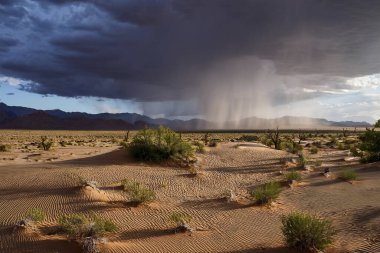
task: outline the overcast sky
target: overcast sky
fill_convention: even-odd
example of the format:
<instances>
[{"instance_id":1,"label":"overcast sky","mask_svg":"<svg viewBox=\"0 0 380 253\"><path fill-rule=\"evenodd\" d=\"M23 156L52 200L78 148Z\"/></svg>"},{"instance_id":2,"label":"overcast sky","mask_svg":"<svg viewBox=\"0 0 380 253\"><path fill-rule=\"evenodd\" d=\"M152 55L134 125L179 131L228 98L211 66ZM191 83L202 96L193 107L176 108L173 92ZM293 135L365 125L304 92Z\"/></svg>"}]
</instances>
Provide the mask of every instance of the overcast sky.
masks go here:
<instances>
[{"instance_id":1,"label":"overcast sky","mask_svg":"<svg viewBox=\"0 0 380 253\"><path fill-rule=\"evenodd\" d=\"M11 105L20 105L44 109L58 108L69 111L106 112L137 112L156 117L203 117L219 121L232 120L251 116L272 117L291 115L322 117L337 120L363 120L372 121L380 116L380 0L161 0L0 0L0 100Z\"/></svg>"}]
</instances>

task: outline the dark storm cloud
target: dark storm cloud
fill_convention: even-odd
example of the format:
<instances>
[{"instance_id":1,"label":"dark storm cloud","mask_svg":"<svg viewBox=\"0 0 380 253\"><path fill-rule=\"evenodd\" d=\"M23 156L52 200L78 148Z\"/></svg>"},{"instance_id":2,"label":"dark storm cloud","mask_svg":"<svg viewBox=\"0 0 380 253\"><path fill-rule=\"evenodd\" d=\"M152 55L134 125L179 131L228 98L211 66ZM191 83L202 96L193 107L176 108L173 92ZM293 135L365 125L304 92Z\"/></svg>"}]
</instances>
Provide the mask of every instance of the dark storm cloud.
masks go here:
<instances>
[{"instance_id":1,"label":"dark storm cloud","mask_svg":"<svg viewBox=\"0 0 380 253\"><path fill-rule=\"evenodd\" d=\"M0 52L2 51L6 51L10 48L16 46L19 42L17 40L9 38L1 38L0 36Z\"/></svg>"},{"instance_id":2,"label":"dark storm cloud","mask_svg":"<svg viewBox=\"0 0 380 253\"><path fill-rule=\"evenodd\" d=\"M86 96L132 99L138 101L165 101L197 98L204 88L203 79L216 64L246 56L273 62L276 75L284 76L282 92L286 94L288 88L308 86L314 89L327 84L322 82L329 81L327 89L338 89L344 78L380 72L380 2L376 0L288 0L166 0L108 0L72 0L10 1L0 1L0 29L15 38L14 43L0 40L0 74L31 80L30 85L22 87L31 92L75 97ZM251 69L260 68L260 61L255 61ZM300 99L309 98L310 94L299 95ZM218 83L210 84L214 89L218 89ZM301 83L302 78L309 75L308 80ZM281 93L276 93L272 97L281 97ZM317 75L319 80L312 80Z\"/></svg>"}]
</instances>

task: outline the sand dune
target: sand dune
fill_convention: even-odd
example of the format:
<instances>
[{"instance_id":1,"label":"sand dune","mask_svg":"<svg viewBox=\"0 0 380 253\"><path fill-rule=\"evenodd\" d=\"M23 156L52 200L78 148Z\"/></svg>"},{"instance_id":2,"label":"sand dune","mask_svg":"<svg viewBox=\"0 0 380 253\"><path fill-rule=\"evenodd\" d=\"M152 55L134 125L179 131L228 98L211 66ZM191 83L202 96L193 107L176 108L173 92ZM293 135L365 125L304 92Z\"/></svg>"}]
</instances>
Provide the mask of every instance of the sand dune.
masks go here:
<instances>
[{"instance_id":1,"label":"sand dune","mask_svg":"<svg viewBox=\"0 0 380 253\"><path fill-rule=\"evenodd\" d=\"M100 216L111 220L116 223L119 229L117 233L108 236L109 241L104 247L104 252L280 252L292 252L285 248L281 231L280 216L294 210L302 210L319 214L332 218L339 231L336 242L330 252L336 252L341 249L345 252L379 252L380 196L380 164L358 165L353 161L344 161L345 154L341 151L323 151L313 157L321 160L335 172L339 171L342 165L357 168L362 180L354 185L334 179L326 178L319 175L321 168L313 172L303 172L304 184L293 188L284 188L279 200L272 206L264 207L250 205L247 190L273 179L282 179L278 171L283 170L281 159L295 157L289 153L261 147L236 148L236 143L225 143L216 148L210 148L209 152L199 155L203 160L206 168L200 177L187 177L188 172L183 169L134 162L129 159L125 150L121 150L115 145L107 147L60 147L51 152L41 152L41 162L30 162L22 157L35 154L37 152L26 153L14 152L16 159L12 161L6 160L0 167L0 217L1 224L0 237L0 252L80 252L77 243L67 241L64 235L47 233L42 229L34 235L9 233L10 229L28 208L37 207L44 209L48 217L42 227L54 226L60 214L95 211ZM125 178L140 182L157 192L157 200L151 204L135 207L127 205L128 200L122 193L119 186L120 181ZM173 225L169 220L171 213L183 211L192 215L193 219L190 224L196 230L191 234L173 234ZM225 190L233 190L240 198L239 203L228 203L220 197ZM100 183L99 190L80 187L78 181L79 176L88 180L94 180ZM59 158L52 162L47 158L53 156ZM0 154L2 158L10 154Z\"/></svg>"}]
</instances>

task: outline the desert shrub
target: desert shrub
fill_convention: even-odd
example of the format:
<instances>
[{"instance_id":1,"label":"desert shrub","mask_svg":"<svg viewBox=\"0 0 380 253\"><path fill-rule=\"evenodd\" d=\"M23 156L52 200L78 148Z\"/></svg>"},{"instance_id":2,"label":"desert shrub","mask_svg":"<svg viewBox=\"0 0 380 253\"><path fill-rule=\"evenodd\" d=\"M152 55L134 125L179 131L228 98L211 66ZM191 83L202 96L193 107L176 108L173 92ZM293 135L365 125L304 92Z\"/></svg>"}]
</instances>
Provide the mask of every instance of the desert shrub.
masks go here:
<instances>
[{"instance_id":1,"label":"desert shrub","mask_svg":"<svg viewBox=\"0 0 380 253\"><path fill-rule=\"evenodd\" d=\"M177 226L175 230L175 232L190 232L194 231L189 227L188 223L192 220L192 216L186 213L174 213L170 216L170 220L176 224Z\"/></svg>"},{"instance_id":2,"label":"desert shrub","mask_svg":"<svg viewBox=\"0 0 380 253\"><path fill-rule=\"evenodd\" d=\"M341 173L340 177L344 180L347 181L353 181L358 179L358 175L357 172L356 172L352 170L345 170Z\"/></svg>"},{"instance_id":3,"label":"desert shrub","mask_svg":"<svg viewBox=\"0 0 380 253\"><path fill-rule=\"evenodd\" d=\"M46 216L45 212L42 209L38 208L30 208L32 209L28 209L24 215L25 219L28 219L35 222L40 222L44 220Z\"/></svg>"},{"instance_id":4,"label":"desert shrub","mask_svg":"<svg viewBox=\"0 0 380 253\"><path fill-rule=\"evenodd\" d=\"M319 141L315 141L311 144L314 146L318 148L321 148L322 145L320 141L318 140Z\"/></svg>"},{"instance_id":5,"label":"desert shrub","mask_svg":"<svg viewBox=\"0 0 380 253\"><path fill-rule=\"evenodd\" d=\"M120 146L124 149L128 149L128 143L125 141L121 141L120 144Z\"/></svg>"},{"instance_id":6,"label":"desert shrub","mask_svg":"<svg viewBox=\"0 0 380 253\"><path fill-rule=\"evenodd\" d=\"M157 129L146 128L143 130L138 132L134 137L128 148L130 152L134 158L141 161L154 162L161 162L166 161L170 159L175 160L189 160L193 158L194 154L193 150L190 144L184 141L173 131L165 127L161 127Z\"/></svg>"},{"instance_id":7,"label":"desert shrub","mask_svg":"<svg viewBox=\"0 0 380 253\"><path fill-rule=\"evenodd\" d=\"M287 150L287 151L292 153L295 154L303 150L303 146L293 141L284 141L282 142L281 142L280 146L282 150Z\"/></svg>"},{"instance_id":8,"label":"desert shrub","mask_svg":"<svg viewBox=\"0 0 380 253\"><path fill-rule=\"evenodd\" d=\"M313 145L310 149L310 153L313 154L317 154L319 150L318 147L314 146Z\"/></svg>"},{"instance_id":9,"label":"desert shrub","mask_svg":"<svg viewBox=\"0 0 380 253\"><path fill-rule=\"evenodd\" d=\"M307 166L308 160L304 157L303 156L299 158L297 162L297 166L301 168L305 168L306 164Z\"/></svg>"},{"instance_id":10,"label":"desert shrub","mask_svg":"<svg viewBox=\"0 0 380 253\"><path fill-rule=\"evenodd\" d=\"M349 145L349 147L350 153L354 156L359 156L360 154L358 150L356 145L353 144Z\"/></svg>"},{"instance_id":11,"label":"desert shrub","mask_svg":"<svg viewBox=\"0 0 380 253\"><path fill-rule=\"evenodd\" d=\"M367 152L363 152L361 155L361 157L360 161L363 163L368 163L375 162L379 161L380 157L379 158L379 154Z\"/></svg>"},{"instance_id":12,"label":"desert shrub","mask_svg":"<svg viewBox=\"0 0 380 253\"><path fill-rule=\"evenodd\" d=\"M337 149L338 148L340 150L345 150L346 148L344 144L342 143L338 143Z\"/></svg>"},{"instance_id":13,"label":"desert shrub","mask_svg":"<svg viewBox=\"0 0 380 253\"><path fill-rule=\"evenodd\" d=\"M192 216L186 213L174 213L170 216L170 220L176 224L178 226L182 226L188 223L192 220Z\"/></svg>"},{"instance_id":14,"label":"desert shrub","mask_svg":"<svg viewBox=\"0 0 380 253\"><path fill-rule=\"evenodd\" d=\"M113 232L117 229L116 225L112 222L108 220L102 219L98 217L94 214L87 215L82 213L73 213L75 214L64 215L59 218L59 224L64 232L70 237L75 238L95 237L103 236L107 232Z\"/></svg>"},{"instance_id":15,"label":"desert shrub","mask_svg":"<svg viewBox=\"0 0 380 253\"><path fill-rule=\"evenodd\" d=\"M42 136L41 139L40 144L39 142L39 147L46 151L50 150L51 146L52 148L53 142L49 140L48 140L46 136Z\"/></svg>"},{"instance_id":16,"label":"desert shrub","mask_svg":"<svg viewBox=\"0 0 380 253\"><path fill-rule=\"evenodd\" d=\"M278 197L280 193L280 184L277 182L270 182L261 186L250 192L250 195L255 198L255 202L258 204L264 204L269 203L278 198Z\"/></svg>"},{"instance_id":17,"label":"desert shrub","mask_svg":"<svg viewBox=\"0 0 380 253\"><path fill-rule=\"evenodd\" d=\"M362 162L370 162L379 161L380 159L380 133L379 131L375 131L375 129L367 129L359 138L361 141L360 149L363 150Z\"/></svg>"},{"instance_id":18,"label":"desert shrub","mask_svg":"<svg viewBox=\"0 0 380 253\"><path fill-rule=\"evenodd\" d=\"M333 237L336 233L332 225L331 221L319 218L315 216L309 214L299 213L293 213L282 217L282 231L286 242L289 247L294 248L298 250L322 250L324 249L333 242Z\"/></svg>"},{"instance_id":19,"label":"desert shrub","mask_svg":"<svg viewBox=\"0 0 380 253\"><path fill-rule=\"evenodd\" d=\"M196 141L194 141L193 144L195 147L195 152L200 153L204 153L206 152L205 147L205 146L202 142Z\"/></svg>"},{"instance_id":20,"label":"desert shrub","mask_svg":"<svg viewBox=\"0 0 380 253\"><path fill-rule=\"evenodd\" d=\"M321 164L324 163L320 160L315 160L314 164L316 164L314 165L318 167L323 165Z\"/></svg>"},{"instance_id":21,"label":"desert shrub","mask_svg":"<svg viewBox=\"0 0 380 253\"><path fill-rule=\"evenodd\" d=\"M212 139L211 141L210 139L208 146L211 147L217 147L219 141L214 139Z\"/></svg>"},{"instance_id":22,"label":"desert shrub","mask_svg":"<svg viewBox=\"0 0 380 253\"><path fill-rule=\"evenodd\" d=\"M374 125L375 128L380 128L380 118Z\"/></svg>"},{"instance_id":23,"label":"desert shrub","mask_svg":"<svg viewBox=\"0 0 380 253\"><path fill-rule=\"evenodd\" d=\"M286 180L289 181L294 181L292 180L298 181L302 179L302 177L300 173L296 171L293 171L289 172L284 175Z\"/></svg>"},{"instance_id":24,"label":"desert shrub","mask_svg":"<svg viewBox=\"0 0 380 253\"><path fill-rule=\"evenodd\" d=\"M259 139L259 137L255 135L242 135L241 137L237 139L238 141L253 142L258 141Z\"/></svg>"},{"instance_id":25,"label":"desert shrub","mask_svg":"<svg viewBox=\"0 0 380 253\"><path fill-rule=\"evenodd\" d=\"M11 146L7 144L0 144L0 152L9 152L11 150Z\"/></svg>"},{"instance_id":26,"label":"desert shrub","mask_svg":"<svg viewBox=\"0 0 380 253\"><path fill-rule=\"evenodd\" d=\"M152 190L141 185L140 183L136 182L130 182L126 179L125 178L122 182L124 189L129 195L131 199L132 202L142 203L146 202L150 202L156 199L155 192Z\"/></svg>"},{"instance_id":27,"label":"desert shrub","mask_svg":"<svg viewBox=\"0 0 380 253\"><path fill-rule=\"evenodd\" d=\"M352 144L356 144L358 141L354 139L349 139L347 137L344 141L344 144L348 145Z\"/></svg>"}]
</instances>

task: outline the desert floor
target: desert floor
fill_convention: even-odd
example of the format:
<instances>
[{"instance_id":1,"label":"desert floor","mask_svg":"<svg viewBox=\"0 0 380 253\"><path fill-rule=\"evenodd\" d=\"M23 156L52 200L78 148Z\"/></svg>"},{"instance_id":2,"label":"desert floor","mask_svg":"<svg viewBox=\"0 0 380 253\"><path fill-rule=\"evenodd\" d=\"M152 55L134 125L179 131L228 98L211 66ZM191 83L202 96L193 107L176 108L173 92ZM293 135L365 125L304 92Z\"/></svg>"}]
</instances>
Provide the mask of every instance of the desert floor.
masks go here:
<instances>
[{"instance_id":1,"label":"desert floor","mask_svg":"<svg viewBox=\"0 0 380 253\"><path fill-rule=\"evenodd\" d=\"M112 220L118 227L118 232L109 235L102 252L271 252L293 252L286 249L281 230L281 216L292 211L306 211L331 219L338 232L335 243L327 252L380 252L380 163L362 165L354 161L344 161L348 151L324 148L316 155L307 154L309 158L321 160L323 165L311 171L302 171L303 178L300 184L293 187L284 186L279 199L269 206L251 205L247 191L271 180L284 180L280 172L286 169L281 161L295 156L286 152L263 147L237 147L238 142L225 142L197 156L203 161L204 170L198 175L192 178L185 169L133 162L128 155L111 137L86 137L84 132L80 137L85 140L80 145L55 146L51 151L42 151L33 144L41 133L4 131L0 134L3 142L12 144L11 152L0 152L0 252L81 252L80 246L74 242L69 242L63 234L54 233L58 217L62 214L94 211L100 216ZM142 183L156 192L157 200L152 203L137 207L129 206L120 188L120 181L125 178ZM42 208L47 214L47 220L41 224L37 230L22 233L14 232L13 227L27 209L34 207ZM193 218L190 224L194 229L193 233L173 233L173 225L169 219L172 212L183 212L191 214ZM359 180L353 183L345 182L335 177L344 168L352 168L358 172ZM78 183L79 177L100 182L100 191L81 188ZM232 190L239 196L239 201L229 203L220 196L227 190ZM334 175L328 178L320 174L328 166Z\"/></svg>"}]
</instances>

